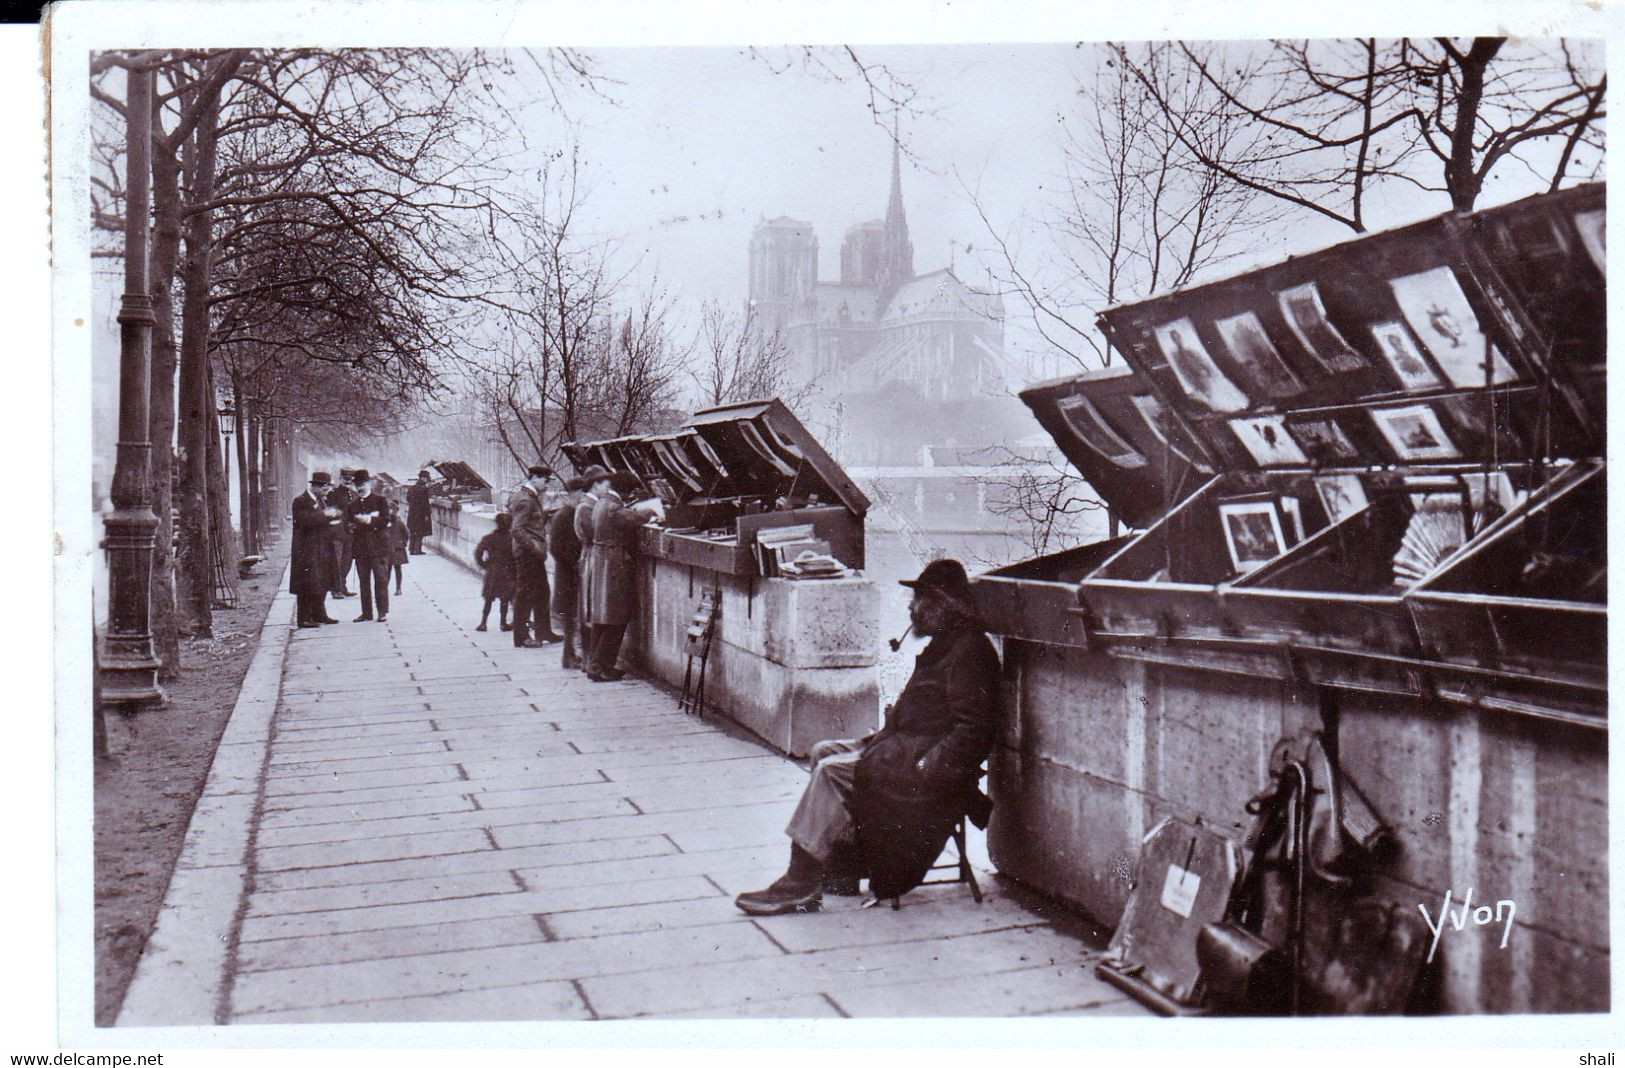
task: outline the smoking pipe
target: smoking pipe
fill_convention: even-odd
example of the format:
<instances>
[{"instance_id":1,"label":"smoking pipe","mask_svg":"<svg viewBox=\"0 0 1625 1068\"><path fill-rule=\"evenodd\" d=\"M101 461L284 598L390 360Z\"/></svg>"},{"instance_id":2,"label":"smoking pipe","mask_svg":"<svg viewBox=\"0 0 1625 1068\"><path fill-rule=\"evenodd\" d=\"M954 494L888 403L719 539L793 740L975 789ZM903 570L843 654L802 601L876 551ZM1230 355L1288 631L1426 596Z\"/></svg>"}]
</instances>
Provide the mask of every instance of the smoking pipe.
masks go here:
<instances>
[{"instance_id":1,"label":"smoking pipe","mask_svg":"<svg viewBox=\"0 0 1625 1068\"><path fill-rule=\"evenodd\" d=\"M912 630L912 622L898 638L888 639L889 648L894 652L899 651L901 644L908 636Z\"/></svg>"}]
</instances>

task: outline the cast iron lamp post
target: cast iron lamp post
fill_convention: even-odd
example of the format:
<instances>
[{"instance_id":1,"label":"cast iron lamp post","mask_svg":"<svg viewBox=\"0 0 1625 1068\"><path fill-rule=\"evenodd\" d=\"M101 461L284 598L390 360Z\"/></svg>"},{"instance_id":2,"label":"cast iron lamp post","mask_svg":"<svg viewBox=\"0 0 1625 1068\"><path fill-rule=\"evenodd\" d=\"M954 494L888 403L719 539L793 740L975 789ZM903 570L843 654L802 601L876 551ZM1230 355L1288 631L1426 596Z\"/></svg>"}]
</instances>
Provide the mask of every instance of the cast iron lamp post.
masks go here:
<instances>
[{"instance_id":1,"label":"cast iron lamp post","mask_svg":"<svg viewBox=\"0 0 1625 1068\"><path fill-rule=\"evenodd\" d=\"M113 510L104 519L109 571L109 613L100 659L102 705L127 712L162 704L164 696L157 683L158 659L151 634L150 587L157 520L151 501L149 410L151 335L155 321L149 283L148 237L150 192L151 118L154 74L138 57L127 72L127 205L125 224L125 287L118 316L121 334L119 433L111 496Z\"/></svg>"}]
</instances>

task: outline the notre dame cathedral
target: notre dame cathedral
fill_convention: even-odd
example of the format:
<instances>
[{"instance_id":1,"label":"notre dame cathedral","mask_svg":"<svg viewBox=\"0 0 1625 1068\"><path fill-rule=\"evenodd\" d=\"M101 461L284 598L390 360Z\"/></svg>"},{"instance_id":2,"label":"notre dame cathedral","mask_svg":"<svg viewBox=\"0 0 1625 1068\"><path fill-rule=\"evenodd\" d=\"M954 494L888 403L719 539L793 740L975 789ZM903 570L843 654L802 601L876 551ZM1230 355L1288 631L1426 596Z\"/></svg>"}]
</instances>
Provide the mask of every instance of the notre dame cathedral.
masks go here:
<instances>
[{"instance_id":1,"label":"notre dame cathedral","mask_svg":"<svg viewBox=\"0 0 1625 1068\"><path fill-rule=\"evenodd\" d=\"M783 216L756 224L749 245L749 299L759 331L779 330L792 355L792 380L812 385L821 415L808 422L821 425L833 452L847 465L897 467L974 462L973 453L1031 431L1031 421L1005 374L1003 301L997 293L964 284L948 266L917 275L902 194L900 153L894 145L889 199L884 220L864 221L848 228L841 247L839 281L818 278L818 241L810 223Z\"/></svg>"}]
</instances>

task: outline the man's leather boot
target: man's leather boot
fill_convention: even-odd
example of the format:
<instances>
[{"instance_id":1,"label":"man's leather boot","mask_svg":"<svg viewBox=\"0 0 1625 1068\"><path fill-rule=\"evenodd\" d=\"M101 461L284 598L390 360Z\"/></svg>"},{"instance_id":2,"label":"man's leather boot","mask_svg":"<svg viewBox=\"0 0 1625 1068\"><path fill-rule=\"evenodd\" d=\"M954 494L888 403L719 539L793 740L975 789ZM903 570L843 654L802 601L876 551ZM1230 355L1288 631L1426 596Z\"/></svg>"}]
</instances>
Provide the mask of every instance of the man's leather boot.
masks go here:
<instances>
[{"instance_id":1,"label":"man's leather boot","mask_svg":"<svg viewBox=\"0 0 1625 1068\"><path fill-rule=\"evenodd\" d=\"M764 890L740 894L735 901L736 906L749 915L768 916L800 911L805 912L817 911L821 903L823 866L814 856L792 843L790 865L785 874Z\"/></svg>"}]
</instances>

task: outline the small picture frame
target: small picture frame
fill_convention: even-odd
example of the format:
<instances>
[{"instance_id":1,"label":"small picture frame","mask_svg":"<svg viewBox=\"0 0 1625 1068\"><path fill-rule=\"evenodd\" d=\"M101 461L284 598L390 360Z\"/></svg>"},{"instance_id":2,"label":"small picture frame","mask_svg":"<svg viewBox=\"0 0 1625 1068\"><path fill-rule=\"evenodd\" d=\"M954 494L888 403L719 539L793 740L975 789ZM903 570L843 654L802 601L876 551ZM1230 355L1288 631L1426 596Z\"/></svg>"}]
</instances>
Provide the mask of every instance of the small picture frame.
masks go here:
<instances>
[{"instance_id":1,"label":"small picture frame","mask_svg":"<svg viewBox=\"0 0 1625 1068\"><path fill-rule=\"evenodd\" d=\"M1330 523L1337 523L1365 509L1370 503L1359 476L1354 474L1323 475L1315 479L1316 489Z\"/></svg>"},{"instance_id":2,"label":"small picture frame","mask_svg":"<svg viewBox=\"0 0 1625 1068\"><path fill-rule=\"evenodd\" d=\"M1343 337L1330 321L1316 284L1309 282L1278 292L1277 297L1285 321L1306 351L1330 372L1358 371L1367 366L1366 362Z\"/></svg>"},{"instance_id":3,"label":"small picture frame","mask_svg":"<svg viewBox=\"0 0 1625 1068\"><path fill-rule=\"evenodd\" d=\"M1119 467L1136 468L1145 466L1148 462L1143 454L1131 444L1109 424L1091 400L1081 395L1073 395L1059 399L1057 407L1074 436L1087 447Z\"/></svg>"},{"instance_id":4,"label":"small picture frame","mask_svg":"<svg viewBox=\"0 0 1625 1068\"><path fill-rule=\"evenodd\" d=\"M1234 412L1248 408L1250 401L1246 394L1222 373L1206 349L1190 319L1182 318L1155 328L1154 333L1162 353L1186 394L1215 412Z\"/></svg>"},{"instance_id":5,"label":"small picture frame","mask_svg":"<svg viewBox=\"0 0 1625 1068\"><path fill-rule=\"evenodd\" d=\"M1408 329L1402 322L1392 321L1372 325L1370 329L1381 355L1405 389L1414 391L1441 387L1442 383L1418 348Z\"/></svg>"},{"instance_id":6,"label":"small picture frame","mask_svg":"<svg viewBox=\"0 0 1625 1068\"><path fill-rule=\"evenodd\" d=\"M1229 555L1237 574L1246 574L1283 553L1287 547L1280 510L1274 498L1257 500L1222 501L1217 505Z\"/></svg>"},{"instance_id":7,"label":"small picture frame","mask_svg":"<svg viewBox=\"0 0 1625 1068\"><path fill-rule=\"evenodd\" d=\"M1230 353L1240 367L1244 368L1256 388L1265 395L1275 398L1291 397L1304 392L1303 384L1284 362L1256 314L1246 312L1236 316L1216 320L1215 325Z\"/></svg>"},{"instance_id":8,"label":"small picture frame","mask_svg":"<svg viewBox=\"0 0 1625 1068\"><path fill-rule=\"evenodd\" d=\"M1461 454L1445 433L1437 414L1430 405L1422 404L1388 409L1372 409L1371 415L1376 427L1400 460L1412 462L1457 459Z\"/></svg>"},{"instance_id":9,"label":"small picture frame","mask_svg":"<svg viewBox=\"0 0 1625 1068\"><path fill-rule=\"evenodd\" d=\"M1260 467L1301 465L1309 463L1308 457L1289 432L1283 416L1261 416L1235 419L1228 421L1234 433Z\"/></svg>"},{"instance_id":10,"label":"small picture frame","mask_svg":"<svg viewBox=\"0 0 1625 1068\"><path fill-rule=\"evenodd\" d=\"M1212 469L1191 437L1180 425L1174 422L1158 397L1150 394L1136 394L1131 396L1132 402L1155 437L1171 452L1199 471L1210 474Z\"/></svg>"},{"instance_id":11,"label":"small picture frame","mask_svg":"<svg viewBox=\"0 0 1625 1068\"><path fill-rule=\"evenodd\" d=\"M1335 418L1298 418L1292 419L1289 429L1293 437L1312 462L1325 464L1355 462L1360 459L1360 452Z\"/></svg>"}]
</instances>

